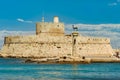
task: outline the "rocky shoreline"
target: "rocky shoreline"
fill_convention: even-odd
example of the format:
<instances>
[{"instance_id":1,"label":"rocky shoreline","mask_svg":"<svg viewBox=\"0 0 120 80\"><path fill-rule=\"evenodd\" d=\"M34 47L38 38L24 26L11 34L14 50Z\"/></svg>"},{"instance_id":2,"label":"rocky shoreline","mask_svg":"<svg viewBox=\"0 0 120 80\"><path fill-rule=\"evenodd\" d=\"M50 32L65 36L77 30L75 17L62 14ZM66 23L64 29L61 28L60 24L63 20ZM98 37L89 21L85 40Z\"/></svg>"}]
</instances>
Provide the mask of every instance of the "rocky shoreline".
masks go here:
<instances>
[{"instance_id":1,"label":"rocky shoreline","mask_svg":"<svg viewBox=\"0 0 120 80\"><path fill-rule=\"evenodd\" d=\"M40 59L26 59L25 63L32 63L30 62L35 63L43 63L41 64L45 63L46 64L47 63L52 64L56 63L54 64L76 64L87 63L91 63L90 59L82 60L83 59L79 60L81 59L77 60L73 59L69 59L57 58L59 59L55 58L44 58Z\"/></svg>"},{"instance_id":2,"label":"rocky shoreline","mask_svg":"<svg viewBox=\"0 0 120 80\"><path fill-rule=\"evenodd\" d=\"M33 63L31 62L35 63L33 62L38 63L51 63L64 64L75 64L88 63L88 64L91 63L120 63L120 59L101 59L103 58L99 59L101 58L97 59L98 58L94 59L89 59L91 58L78 60L72 59L49 59L45 58L47 59L28 59L24 62L29 63Z\"/></svg>"},{"instance_id":3,"label":"rocky shoreline","mask_svg":"<svg viewBox=\"0 0 120 80\"><path fill-rule=\"evenodd\" d=\"M30 57L20 56L16 56L4 55L0 54L0 58L17 58L24 59L24 63L31 63L46 64L83 64L98 63L120 63L120 58L115 57L109 58L87 58L73 57L66 57L68 56L60 57L34 57L30 56L32 57L28 56Z\"/></svg>"}]
</instances>

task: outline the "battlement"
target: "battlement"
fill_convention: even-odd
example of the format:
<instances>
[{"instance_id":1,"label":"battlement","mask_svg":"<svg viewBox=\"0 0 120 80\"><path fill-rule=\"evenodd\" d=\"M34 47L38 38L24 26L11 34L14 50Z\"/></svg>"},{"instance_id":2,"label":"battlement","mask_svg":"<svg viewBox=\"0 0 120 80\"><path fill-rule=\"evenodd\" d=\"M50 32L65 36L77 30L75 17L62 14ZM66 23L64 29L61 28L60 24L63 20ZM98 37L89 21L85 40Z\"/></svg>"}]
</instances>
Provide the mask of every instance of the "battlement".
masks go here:
<instances>
[{"instance_id":1,"label":"battlement","mask_svg":"<svg viewBox=\"0 0 120 80\"><path fill-rule=\"evenodd\" d=\"M5 44L14 43L35 43L38 42L36 43L41 42L51 42L66 43L72 43L72 36L54 36L50 37L52 36L38 35L32 35L28 36L9 36L5 37L4 42ZM80 44L110 44L110 39L108 38L103 38L89 37L85 37L79 36L77 37L76 38L76 39L79 45Z\"/></svg>"},{"instance_id":2,"label":"battlement","mask_svg":"<svg viewBox=\"0 0 120 80\"><path fill-rule=\"evenodd\" d=\"M110 44L110 39L108 38L103 38L91 37L84 37L80 36L82 37L79 36L77 39L79 43L83 43L90 44L90 43L93 44L97 43L95 44L100 44L104 43L105 45L105 43Z\"/></svg>"},{"instance_id":3,"label":"battlement","mask_svg":"<svg viewBox=\"0 0 120 80\"><path fill-rule=\"evenodd\" d=\"M61 36L62 35L63 37L64 33L64 24L59 22L59 21L58 17L54 17L54 22L48 22L50 23L46 22L37 22L36 25L36 35L45 34L45 35L49 35L54 36L52 35L56 36L60 36L59 35Z\"/></svg>"},{"instance_id":4,"label":"battlement","mask_svg":"<svg viewBox=\"0 0 120 80\"><path fill-rule=\"evenodd\" d=\"M28 44L31 43L29 44L34 43L72 43L72 41L71 37L67 36L54 36L50 37L52 36L37 35L31 35L29 36L9 36L5 37L4 42L4 44L22 44L26 43Z\"/></svg>"}]
</instances>

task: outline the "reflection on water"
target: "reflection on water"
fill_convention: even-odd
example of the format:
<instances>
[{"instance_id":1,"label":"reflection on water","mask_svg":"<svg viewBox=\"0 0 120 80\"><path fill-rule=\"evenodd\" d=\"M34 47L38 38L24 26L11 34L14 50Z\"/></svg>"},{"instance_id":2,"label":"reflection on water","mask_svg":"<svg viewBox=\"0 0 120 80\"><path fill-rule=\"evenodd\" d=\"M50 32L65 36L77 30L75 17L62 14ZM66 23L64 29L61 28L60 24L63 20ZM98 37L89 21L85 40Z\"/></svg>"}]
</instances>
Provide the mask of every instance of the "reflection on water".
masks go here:
<instances>
[{"instance_id":1,"label":"reflection on water","mask_svg":"<svg viewBox=\"0 0 120 80\"><path fill-rule=\"evenodd\" d=\"M78 74L77 70L78 72L78 65L77 64L73 64L72 66L73 68L72 67L73 72L72 73L73 77L76 77Z\"/></svg>"},{"instance_id":2,"label":"reflection on water","mask_svg":"<svg viewBox=\"0 0 120 80\"><path fill-rule=\"evenodd\" d=\"M23 61L19 59L4 59L0 58L0 80L67 80L99 80L120 80L120 63L102 63L86 64L55 64L27 64L23 63Z\"/></svg>"}]
</instances>

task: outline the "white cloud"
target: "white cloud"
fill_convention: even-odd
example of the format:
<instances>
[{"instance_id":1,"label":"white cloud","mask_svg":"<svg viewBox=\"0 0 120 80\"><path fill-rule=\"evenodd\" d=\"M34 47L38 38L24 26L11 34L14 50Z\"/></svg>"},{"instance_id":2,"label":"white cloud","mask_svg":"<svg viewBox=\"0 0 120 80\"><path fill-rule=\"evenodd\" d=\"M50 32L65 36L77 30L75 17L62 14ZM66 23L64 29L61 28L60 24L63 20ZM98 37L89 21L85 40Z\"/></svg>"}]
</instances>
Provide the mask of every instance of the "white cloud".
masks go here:
<instances>
[{"instance_id":1,"label":"white cloud","mask_svg":"<svg viewBox=\"0 0 120 80\"><path fill-rule=\"evenodd\" d=\"M76 27L77 25L80 34L84 36L91 36L95 37L93 36L98 37L106 37L111 39L111 43L114 49L115 48L120 48L120 24L75 24ZM72 32L73 31L72 26L72 24L68 24L67 26L66 24L65 30L66 28L66 32L67 34Z\"/></svg>"},{"instance_id":2,"label":"white cloud","mask_svg":"<svg viewBox=\"0 0 120 80\"><path fill-rule=\"evenodd\" d=\"M3 40L5 36L10 36L23 35L31 35L36 33L33 31L13 31L1 30L0 33L0 40Z\"/></svg>"},{"instance_id":3,"label":"white cloud","mask_svg":"<svg viewBox=\"0 0 120 80\"><path fill-rule=\"evenodd\" d=\"M17 21L22 22L24 22L24 20L20 18L18 18Z\"/></svg>"},{"instance_id":4,"label":"white cloud","mask_svg":"<svg viewBox=\"0 0 120 80\"><path fill-rule=\"evenodd\" d=\"M111 6L115 6L119 3L115 2L114 3L110 3L107 5Z\"/></svg>"},{"instance_id":5,"label":"white cloud","mask_svg":"<svg viewBox=\"0 0 120 80\"><path fill-rule=\"evenodd\" d=\"M110 30L114 31L112 30L118 30L116 31L120 30L120 24L75 24L75 27L76 25L79 29L79 31L85 31L83 30L88 31L96 31L105 30L106 31L107 30L112 31ZM67 26L66 24L66 29L69 30L73 29L72 28L72 24L68 24Z\"/></svg>"},{"instance_id":6,"label":"white cloud","mask_svg":"<svg viewBox=\"0 0 120 80\"><path fill-rule=\"evenodd\" d=\"M18 18L17 21L21 22L30 23L34 23L31 21L25 21L24 19Z\"/></svg>"},{"instance_id":7,"label":"white cloud","mask_svg":"<svg viewBox=\"0 0 120 80\"><path fill-rule=\"evenodd\" d=\"M2 46L4 41L4 37L7 36L17 36L20 35L18 36L25 35L32 35L36 33L33 31L13 31L1 30L0 33L0 49Z\"/></svg>"},{"instance_id":8,"label":"white cloud","mask_svg":"<svg viewBox=\"0 0 120 80\"><path fill-rule=\"evenodd\" d=\"M120 4L120 0L116 0L115 2L107 4L110 6L116 6Z\"/></svg>"}]
</instances>

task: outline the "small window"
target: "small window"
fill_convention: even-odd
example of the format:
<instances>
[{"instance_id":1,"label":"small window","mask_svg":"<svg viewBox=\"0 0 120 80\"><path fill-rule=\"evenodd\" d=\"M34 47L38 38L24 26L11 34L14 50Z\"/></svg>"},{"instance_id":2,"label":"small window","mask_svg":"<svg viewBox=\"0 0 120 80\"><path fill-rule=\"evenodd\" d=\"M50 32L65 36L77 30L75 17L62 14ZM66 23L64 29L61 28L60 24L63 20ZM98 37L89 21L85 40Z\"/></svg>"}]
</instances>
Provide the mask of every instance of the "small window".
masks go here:
<instances>
[{"instance_id":1,"label":"small window","mask_svg":"<svg viewBox=\"0 0 120 80\"><path fill-rule=\"evenodd\" d=\"M66 59L68 57L64 56L63 59Z\"/></svg>"},{"instance_id":2,"label":"small window","mask_svg":"<svg viewBox=\"0 0 120 80\"><path fill-rule=\"evenodd\" d=\"M57 48L62 48L59 46L57 46Z\"/></svg>"},{"instance_id":3,"label":"small window","mask_svg":"<svg viewBox=\"0 0 120 80\"><path fill-rule=\"evenodd\" d=\"M85 56L83 56L82 59L85 59Z\"/></svg>"},{"instance_id":4,"label":"small window","mask_svg":"<svg viewBox=\"0 0 120 80\"><path fill-rule=\"evenodd\" d=\"M74 39L74 44L76 44L76 39Z\"/></svg>"}]
</instances>

